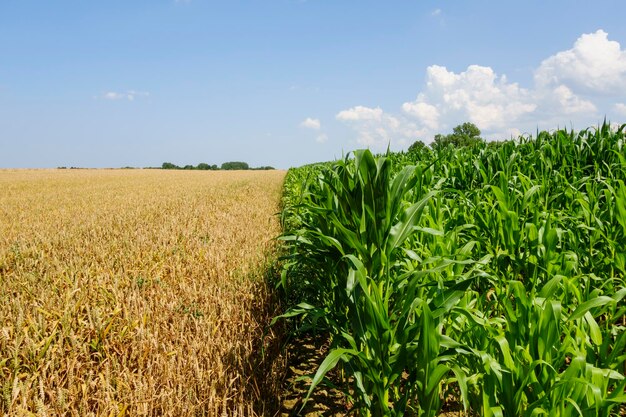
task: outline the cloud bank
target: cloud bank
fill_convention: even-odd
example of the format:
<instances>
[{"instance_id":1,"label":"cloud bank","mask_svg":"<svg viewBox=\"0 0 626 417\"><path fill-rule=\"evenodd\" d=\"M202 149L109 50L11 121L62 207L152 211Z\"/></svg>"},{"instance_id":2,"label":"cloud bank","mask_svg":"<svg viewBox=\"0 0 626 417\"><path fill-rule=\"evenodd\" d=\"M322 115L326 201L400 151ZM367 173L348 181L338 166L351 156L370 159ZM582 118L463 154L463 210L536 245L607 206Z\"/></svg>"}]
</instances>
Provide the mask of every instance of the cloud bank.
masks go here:
<instances>
[{"instance_id":1,"label":"cloud bank","mask_svg":"<svg viewBox=\"0 0 626 417\"><path fill-rule=\"evenodd\" d=\"M608 40L608 34L601 29L591 34L583 34L575 43L572 49L560 52L544 60L535 73L535 81L539 87L559 85L566 85L576 90L594 94L599 93L612 95L618 93L623 93L626 89L626 51L622 50L619 42Z\"/></svg>"},{"instance_id":2,"label":"cloud bank","mask_svg":"<svg viewBox=\"0 0 626 417\"><path fill-rule=\"evenodd\" d=\"M599 30L594 33L584 34L578 38L571 49L559 52L542 61L534 71L533 86L526 88L508 80L506 75L499 75L489 66L469 65L465 71L455 73L442 66L432 65L427 68L425 84L415 100L403 103L397 113L389 113L378 107L373 108L360 105L340 111L335 118L355 129L359 145L381 150L389 145L402 146L419 139L430 143L435 133L447 133L455 126L466 121L476 124L487 139L506 139L524 132L534 132L537 127L550 129L571 122L582 128L601 120L604 115L626 117L626 56L618 42L609 40L607 32ZM608 99L613 101L606 109L599 107L598 103L605 103Z\"/></svg>"}]
</instances>

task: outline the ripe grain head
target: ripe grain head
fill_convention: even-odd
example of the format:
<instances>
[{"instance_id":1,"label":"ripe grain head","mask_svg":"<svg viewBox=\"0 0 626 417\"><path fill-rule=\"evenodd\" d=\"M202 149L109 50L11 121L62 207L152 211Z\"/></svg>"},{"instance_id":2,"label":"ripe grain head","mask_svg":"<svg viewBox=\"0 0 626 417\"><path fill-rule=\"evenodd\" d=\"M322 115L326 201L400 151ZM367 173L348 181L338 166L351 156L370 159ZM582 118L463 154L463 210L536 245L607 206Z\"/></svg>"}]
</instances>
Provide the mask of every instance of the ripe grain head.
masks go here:
<instances>
[{"instance_id":1,"label":"ripe grain head","mask_svg":"<svg viewBox=\"0 0 626 417\"><path fill-rule=\"evenodd\" d=\"M280 171L256 172L179 172L155 170L44 170L40 171L0 171L0 382L0 411L14 416L27 411L43 415L221 415L251 415L254 392L246 388L252 373L252 363L265 320L268 293L261 275L273 250L272 238L280 232L276 217L284 173Z\"/></svg>"}]
</instances>

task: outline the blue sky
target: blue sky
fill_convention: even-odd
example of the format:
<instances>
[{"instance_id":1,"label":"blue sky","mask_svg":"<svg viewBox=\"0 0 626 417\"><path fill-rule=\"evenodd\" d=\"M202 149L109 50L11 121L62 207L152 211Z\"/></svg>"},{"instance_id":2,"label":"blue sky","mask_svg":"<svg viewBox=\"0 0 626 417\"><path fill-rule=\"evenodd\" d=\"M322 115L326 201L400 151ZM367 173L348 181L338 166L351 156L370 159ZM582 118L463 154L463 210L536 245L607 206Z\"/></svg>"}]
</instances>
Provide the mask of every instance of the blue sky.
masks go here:
<instances>
[{"instance_id":1,"label":"blue sky","mask_svg":"<svg viewBox=\"0 0 626 417\"><path fill-rule=\"evenodd\" d=\"M76 166L92 167L159 166L164 160L182 165L242 160L254 165L271 165L282 168L335 158L358 147L404 149L417 138L429 143L435 133L445 133L466 120L476 123L489 140L561 126L581 128L596 124L606 116L613 122L626 122L626 5L625 1L410 1L274 0L254 1L154 0L66 1L0 0L0 168Z\"/></svg>"}]
</instances>

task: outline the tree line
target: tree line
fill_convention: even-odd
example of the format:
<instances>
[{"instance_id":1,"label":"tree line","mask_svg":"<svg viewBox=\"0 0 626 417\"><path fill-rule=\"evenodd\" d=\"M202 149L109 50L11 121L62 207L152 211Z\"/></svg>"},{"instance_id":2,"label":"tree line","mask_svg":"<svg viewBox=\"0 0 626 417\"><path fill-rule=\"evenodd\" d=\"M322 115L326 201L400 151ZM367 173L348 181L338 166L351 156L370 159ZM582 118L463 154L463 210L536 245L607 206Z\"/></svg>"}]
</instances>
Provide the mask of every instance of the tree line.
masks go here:
<instances>
[{"instance_id":1,"label":"tree line","mask_svg":"<svg viewBox=\"0 0 626 417\"><path fill-rule=\"evenodd\" d=\"M196 166L190 165L179 166L170 162L164 162L161 167L161 169L178 170L273 170L274 168L270 166L250 167L248 163L239 161L230 161L222 164L218 167L216 164L210 165L206 163L200 163Z\"/></svg>"}]
</instances>

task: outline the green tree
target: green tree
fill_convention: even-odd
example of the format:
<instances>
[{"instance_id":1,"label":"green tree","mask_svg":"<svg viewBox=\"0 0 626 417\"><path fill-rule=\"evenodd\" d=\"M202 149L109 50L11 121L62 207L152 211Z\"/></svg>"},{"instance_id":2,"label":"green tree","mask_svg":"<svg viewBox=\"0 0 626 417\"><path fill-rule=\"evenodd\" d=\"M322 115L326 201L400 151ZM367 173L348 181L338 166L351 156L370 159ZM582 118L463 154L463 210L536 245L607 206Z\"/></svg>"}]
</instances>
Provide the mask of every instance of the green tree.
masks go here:
<instances>
[{"instance_id":1,"label":"green tree","mask_svg":"<svg viewBox=\"0 0 626 417\"><path fill-rule=\"evenodd\" d=\"M426 146L422 141L418 139L413 144L409 146L408 151L410 153L418 153L426 148Z\"/></svg>"},{"instance_id":2,"label":"green tree","mask_svg":"<svg viewBox=\"0 0 626 417\"><path fill-rule=\"evenodd\" d=\"M434 149L440 149L451 145L455 147L461 147L470 146L484 141L484 139L480 137L481 131L477 126L470 122L466 122L453 128L453 133L447 135L437 134L435 135L434 140L431 146Z\"/></svg>"},{"instance_id":3,"label":"green tree","mask_svg":"<svg viewBox=\"0 0 626 417\"><path fill-rule=\"evenodd\" d=\"M476 138L480 139L481 130L477 126L470 122L466 122L461 125L459 125L453 128L453 135L459 138L470 138L468 139Z\"/></svg>"},{"instance_id":4,"label":"green tree","mask_svg":"<svg viewBox=\"0 0 626 417\"><path fill-rule=\"evenodd\" d=\"M172 163L168 162L164 162L161 168L164 169L179 169L181 168Z\"/></svg>"},{"instance_id":5,"label":"green tree","mask_svg":"<svg viewBox=\"0 0 626 417\"><path fill-rule=\"evenodd\" d=\"M232 161L230 162L226 162L222 164L221 169L224 170L247 170L249 169L249 165L245 162L236 161Z\"/></svg>"},{"instance_id":6,"label":"green tree","mask_svg":"<svg viewBox=\"0 0 626 417\"><path fill-rule=\"evenodd\" d=\"M199 163L196 168L198 170L210 170L211 168L211 166L209 164L205 163Z\"/></svg>"}]
</instances>

